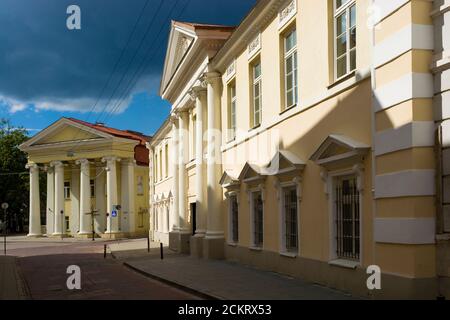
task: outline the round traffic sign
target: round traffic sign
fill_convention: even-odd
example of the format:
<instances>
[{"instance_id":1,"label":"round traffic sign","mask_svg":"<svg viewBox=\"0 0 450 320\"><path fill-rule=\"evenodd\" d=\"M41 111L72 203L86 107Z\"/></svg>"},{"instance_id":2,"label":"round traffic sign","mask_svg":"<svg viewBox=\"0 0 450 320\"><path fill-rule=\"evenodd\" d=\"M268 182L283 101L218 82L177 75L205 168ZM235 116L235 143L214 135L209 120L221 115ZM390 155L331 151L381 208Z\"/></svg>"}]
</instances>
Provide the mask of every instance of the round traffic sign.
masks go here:
<instances>
[{"instance_id":1,"label":"round traffic sign","mask_svg":"<svg viewBox=\"0 0 450 320\"><path fill-rule=\"evenodd\" d=\"M3 211L4 210L8 209L9 206L8 203L2 203L1 208L2 206Z\"/></svg>"}]
</instances>

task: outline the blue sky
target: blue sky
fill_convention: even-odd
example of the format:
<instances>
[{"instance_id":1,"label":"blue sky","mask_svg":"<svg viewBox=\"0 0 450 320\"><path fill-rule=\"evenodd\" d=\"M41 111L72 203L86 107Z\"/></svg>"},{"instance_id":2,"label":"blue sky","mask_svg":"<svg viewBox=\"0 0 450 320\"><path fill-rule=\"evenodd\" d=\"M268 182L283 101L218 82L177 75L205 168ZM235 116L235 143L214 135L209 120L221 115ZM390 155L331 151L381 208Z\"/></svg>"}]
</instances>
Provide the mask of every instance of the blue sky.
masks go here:
<instances>
[{"instance_id":1,"label":"blue sky","mask_svg":"<svg viewBox=\"0 0 450 320\"><path fill-rule=\"evenodd\" d=\"M109 126L140 131L146 134L154 133L168 114L171 106L159 98L158 91L171 19L183 21L232 25L238 24L257 0L147 0L130 0L0 0L0 20L2 24L0 31L0 118L10 119L13 125L26 127L31 135L46 127L61 117L73 117L92 122L98 121L105 122ZM66 26L67 7L74 4L81 8L81 30L68 30ZM143 13L127 48L119 62L119 58L142 11Z\"/></svg>"}]
</instances>

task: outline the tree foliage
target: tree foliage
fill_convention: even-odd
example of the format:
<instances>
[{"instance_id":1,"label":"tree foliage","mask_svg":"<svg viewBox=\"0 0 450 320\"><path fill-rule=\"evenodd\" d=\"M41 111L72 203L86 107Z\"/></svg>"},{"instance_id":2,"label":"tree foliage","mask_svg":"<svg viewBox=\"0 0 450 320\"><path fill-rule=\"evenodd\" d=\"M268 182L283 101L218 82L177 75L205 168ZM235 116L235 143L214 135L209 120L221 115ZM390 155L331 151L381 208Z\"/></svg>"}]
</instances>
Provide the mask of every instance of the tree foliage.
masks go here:
<instances>
[{"instance_id":1,"label":"tree foliage","mask_svg":"<svg viewBox=\"0 0 450 320\"><path fill-rule=\"evenodd\" d=\"M7 202L9 206L8 212L11 214L8 220L17 224L19 220L23 221L24 216L28 213L29 191L29 177L25 167L27 163L27 155L19 149L20 144L24 143L28 138L26 129L12 127L9 121L5 119L0 119L0 203Z\"/></svg>"}]
</instances>

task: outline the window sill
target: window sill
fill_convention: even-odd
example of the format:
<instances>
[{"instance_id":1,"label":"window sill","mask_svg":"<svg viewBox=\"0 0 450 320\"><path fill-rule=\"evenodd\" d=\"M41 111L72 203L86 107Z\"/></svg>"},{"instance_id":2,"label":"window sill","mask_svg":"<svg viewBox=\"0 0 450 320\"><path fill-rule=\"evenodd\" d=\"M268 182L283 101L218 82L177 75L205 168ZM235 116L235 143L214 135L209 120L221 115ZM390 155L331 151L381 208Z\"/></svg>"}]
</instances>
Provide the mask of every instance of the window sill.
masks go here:
<instances>
[{"instance_id":1,"label":"window sill","mask_svg":"<svg viewBox=\"0 0 450 320\"><path fill-rule=\"evenodd\" d=\"M237 247L238 245L238 243L232 242L228 242L228 246L233 247Z\"/></svg>"},{"instance_id":2,"label":"window sill","mask_svg":"<svg viewBox=\"0 0 450 320\"><path fill-rule=\"evenodd\" d=\"M281 256L289 258L296 258L298 257L298 253L290 252L281 252L279 253L280 255Z\"/></svg>"},{"instance_id":3,"label":"window sill","mask_svg":"<svg viewBox=\"0 0 450 320\"><path fill-rule=\"evenodd\" d=\"M336 86L356 76L356 70L354 70L349 73L343 76L338 79L334 80L334 82L330 84L330 85L326 88L331 89Z\"/></svg>"},{"instance_id":4,"label":"window sill","mask_svg":"<svg viewBox=\"0 0 450 320\"><path fill-rule=\"evenodd\" d=\"M337 259L329 262L329 265L334 266L350 269L356 270L359 265L360 267L360 262L358 261L354 261L342 259Z\"/></svg>"},{"instance_id":5,"label":"window sill","mask_svg":"<svg viewBox=\"0 0 450 320\"><path fill-rule=\"evenodd\" d=\"M260 252L264 250L262 249L264 248L260 247L253 246L249 248L251 251L255 251Z\"/></svg>"},{"instance_id":6,"label":"window sill","mask_svg":"<svg viewBox=\"0 0 450 320\"><path fill-rule=\"evenodd\" d=\"M260 128L261 127L261 123L260 125L258 125L254 127L253 126L250 130L249 128L249 132L255 131L256 130Z\"/></svg>"},{"instance_id":7,"label":"window sill","mask_svg":"<svg viewBox=\"0 0 450 320\"><path fill-rule=\"evenodd\" d=\"M280 116L297 107L298 105L299 104L295 104L285 109L279 113Z\"/></svg>"}]
</instances>

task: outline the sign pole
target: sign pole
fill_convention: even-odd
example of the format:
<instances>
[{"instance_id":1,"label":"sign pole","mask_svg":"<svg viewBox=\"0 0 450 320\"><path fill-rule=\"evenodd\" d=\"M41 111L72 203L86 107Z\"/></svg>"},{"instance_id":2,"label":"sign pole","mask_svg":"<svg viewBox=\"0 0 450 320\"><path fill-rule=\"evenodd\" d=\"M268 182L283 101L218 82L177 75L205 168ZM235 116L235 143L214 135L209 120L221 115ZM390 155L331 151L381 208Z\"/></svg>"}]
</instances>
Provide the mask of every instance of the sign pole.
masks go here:
<instances>
[{"instance_id":1,"label":"sign pole","mask_svg":"<svg viewBox=\"0 0 450 320\"><path fill-rule=\"evenodd\" d=\"M3 231L4 235L4 254L6 257L7 249L7 210L9 206L8 203L2 203L1 207L4 211Z\"/></svg>"}]
</instances>

